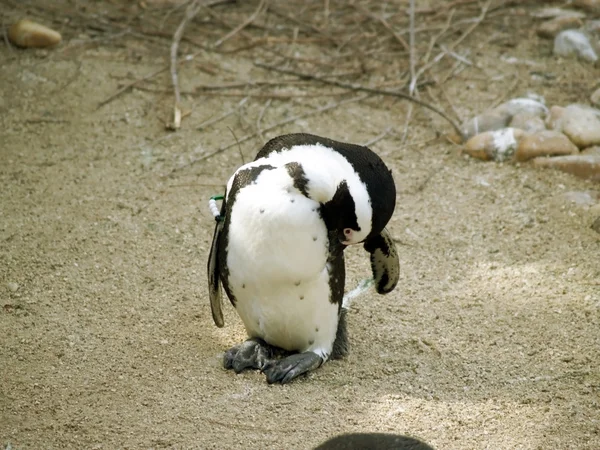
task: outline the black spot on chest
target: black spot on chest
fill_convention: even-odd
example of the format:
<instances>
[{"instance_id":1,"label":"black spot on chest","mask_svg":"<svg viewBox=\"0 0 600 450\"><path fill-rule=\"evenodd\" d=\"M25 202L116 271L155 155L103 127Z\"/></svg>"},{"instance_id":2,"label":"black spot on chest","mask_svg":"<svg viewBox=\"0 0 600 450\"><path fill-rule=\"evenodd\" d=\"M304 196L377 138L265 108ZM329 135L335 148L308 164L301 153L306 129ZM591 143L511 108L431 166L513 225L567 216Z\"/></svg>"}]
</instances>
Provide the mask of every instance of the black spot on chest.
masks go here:
<instances>
[{"instance_id":1,"label":"black spot on chest","mask_svg":"<svg viewBox=\"0 0 600 450\"><path fill-rule=\"evenodd\" d=\"M302 165L296 162L291 162L284 165L293 181L294 187L299 191L306 197L308 197L308 180Z\"/></svg>"}]
</instances>

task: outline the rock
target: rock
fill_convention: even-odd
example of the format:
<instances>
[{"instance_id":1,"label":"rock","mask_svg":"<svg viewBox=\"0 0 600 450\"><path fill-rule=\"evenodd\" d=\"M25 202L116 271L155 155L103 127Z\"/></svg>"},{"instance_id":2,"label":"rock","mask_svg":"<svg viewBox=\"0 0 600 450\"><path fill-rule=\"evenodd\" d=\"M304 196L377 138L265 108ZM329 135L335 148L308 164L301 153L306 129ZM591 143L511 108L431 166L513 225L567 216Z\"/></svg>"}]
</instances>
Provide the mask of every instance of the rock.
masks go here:
<instances>
[{"instance_id":1,"label":"rock","mask_svg":"<svg viewBox=\"0 0 600 450\"><path fill-rule=\"evenodd\" d=\"M578 11L565 9L554 7L550 7L548 8L544 8L540 10L533 12L530 16L542 19L551 19L562 16L575 16L580 19L584 19L587 15L585 13Z\"/></svg>"},{"instance_id":2,"label":"rock","mask_svg":"<svg viewBox=\"0 0 600 450\"><path fill-rule=\"evenodd\" d=\"M600 156L600 146L595 146L584 149L581 153L583 154L596 155Z\"/></svg>"},{"instance_id":3,"label":"rock","mask_svg":"<svg viewBox=\"0 0 600 450\"><path fill-rule=\"evenodd\" d=\"M462 128L463 133L467 140L479 134L489 131L496 131L507 127L513 116L523 113L527 113L531 116L536 116L540 117L545 116L548 111L546 107L541 101L530 98L515 98L504 103L492 109L480 114L469 120L463 123ZM457 134L449 135L450 140L456 143L460 143L461 139Z\"/></svg>"},{"instance_id":4,"label":"rock","mask_svg":"<svg viewBox=\"0 0 600 450\"><path fill-rule=\"evenodd\" d=\"M515 98L501 104L494 109L494 111L504 114L508 114L511 118L516 115L522 113L528 113L531 115L541 117L545 116L548 112L548 108L541 101L530 98Z\"/></svg>"},{"instance_id":5,"label":"rock","mask_svg":"<svg viewBox=\"0 0 600 450\"><path fill-rule=\"evenodd\" d=\"M553 129L557 131L561 131L576 145L581 149L593 146L600 145L600 111L585 105L580 105L574 104L568 106L561 111L556 109L556 115L551 124Z\"/></svg>"},{"instance_id":6,"label":"rock","mask_svg":"<svg viewBox=\"0 0 600 450\"><path fill-rule=\"evenodd\" d=\"M573 4L574 7L577 7L589 12L596 13L600 13L600 0L574 0L572 4Z\"/></svg>"},{"instance_id":7,"label":"rock","mask_svg":"<svg viewBox=\"0 0 600 450\"><path fill-rule=\"evenodd\" d=\"M7 284L7 288L12 292L16 292L19 288L19 284L15 282L8 282Z\"/></svg>"},{"instance_id":8,"label":"rock","mask_svg":"<svg viewBox=\"0 0 600 450\"><path fill-rule=\"evenodd\" d=\"M540 131L547 129L546 128L544 121L541 117L533 115L527 112L521 112L513 116L513 117L509 124L509 127L516 128L520 129L528 133L534 133Z\"/></svg>"},{"instance_id":9,"label":"rock","mask_svg":"<svg viewBox=\"0 0 600 450\"><path fill-rule=\"evenodd\" d=\"M546 118L546 124L547 128L558 131L562 131L564 112L565 114L565 108L560 106L555 105L550 108L548 114Z\"/></svg>"},{"instance_id":10,"label":"rock","mask_svg":"<svg viewBox=\"0 0 600 450\"><path fill-rule=\"evenodd\" d=\"M29 48L27 47L41 48L56 45L61 41L61 34L49 28L35 22L24 19L17 22L10 27L8 31L8 39L14 44L20 47Z\"/></svg>"},{"instance_id":11,"label":"rock","mask_svg":"<svg viewBox=\"0 0 600 450\"><path fill-rule=\"evenodd\" d=\"M583 32L575 30L566 30L559 33L555 38L553 51L555 55L565 57L575 56L589 62L596 62L598 57L591 44L587 36Z\"/></svg>"},{"instance_id":12,"label":"rock","mask_svg":"<svg viewBox=\"0 0 600 450\"><path fill-rule=\"evenodd\" d=\"M591 228L598 233L600 233L600 216L592 223Z\"/></svg>"},{"instance_id":13,"label":"rock","mask_svg":"<svg viewBox=\"0 0 600 450\"><path fill-rule=\"evenodd\" d=\"M537 35L543 38L551 39L558 35L562 30L575 29L581 27L583 24L581 18L575 15L562 15L542 23L537 29Z\"/></svg>"},{"instance_id":14,"label":"rock","mask_svg":"<svg viewBox=\"0 0 600 450\"><path fill-rule=\"evenodd\" d=\"M491 110L476 116L463 124L462 127L463 132L467 139L484 132L489 131L495 131L506 127L511 119L511 115L506 111L501 111Z\"/></svg>"},{"instance_id":15,"label":"rock","mask_svg":"<svg viewBox=\"0 0 600 450\"><path fill-rule=\"evenodd\" d=\"M494 131L488 131L474 136L465 143L464 152L473 157L484 160L506 161L512 157L517 148L519 140L523 137L524 133L522 130L511 128L506 128Z\"/></svg>"},{"instance_id":16,"label":"rock","mask_svg":"<svg viewBox=\"0 0 600 450\"><path fill-rule=\"evenodd\" d=\"M534 166L538 167L551 168L572 174L580 178L588 179L596 182L600 182L600 155L588 154L577 154L579 155L574 155L551 157L543 157L535 158L533 161Z\"/></svg>"},{"instance_id":17,"label":"rock","mask_svg":"<svg viewBox=\"0 0 600 450\"><path fill-rule=\"evenodd\" d=\"M593 92L590 98L591 103L595 106L598 107L600 107L600 88Z\"/></svg>"},{"instance_id":18,"label":"rock","mask_svg":"<svg viewBox=\"0 0 600 450\"><path fill-rule=\"evenodd\" d=\"M579 153L578 148L563 134L559 132L551 130L544 130L536 133L523 136L519 143L518 147L515 154L516 161L525 161L542 156L567 155L575 154Z\"/></svg>"}]
</instances>

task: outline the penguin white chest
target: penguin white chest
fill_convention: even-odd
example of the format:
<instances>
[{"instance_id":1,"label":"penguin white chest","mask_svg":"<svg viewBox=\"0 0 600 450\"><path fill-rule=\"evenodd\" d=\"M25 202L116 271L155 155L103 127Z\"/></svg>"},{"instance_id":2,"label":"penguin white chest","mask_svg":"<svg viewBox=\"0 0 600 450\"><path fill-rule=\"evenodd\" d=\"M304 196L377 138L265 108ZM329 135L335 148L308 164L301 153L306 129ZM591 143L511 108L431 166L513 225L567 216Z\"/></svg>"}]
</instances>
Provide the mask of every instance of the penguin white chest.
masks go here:
<instances>
[{"instance_id":1,"label":"penguin white chest","mask_svg":"<svg viewBox=\"0 0 600 450\"><path fill-rule=\"evenodd\" d=\"M264 170L254 184L247 185L238 192L232 207L229 228L227 250L228 283L236 302L236 308L250 336L259 337L271 344L292 351L313 351L326 359L330 352L337 329L339 305L330 302L329 269L327 262L329 244L327 230L319 212L319 204L303 195L294 186L286 170Z\"/></svg>"}]
</instances>

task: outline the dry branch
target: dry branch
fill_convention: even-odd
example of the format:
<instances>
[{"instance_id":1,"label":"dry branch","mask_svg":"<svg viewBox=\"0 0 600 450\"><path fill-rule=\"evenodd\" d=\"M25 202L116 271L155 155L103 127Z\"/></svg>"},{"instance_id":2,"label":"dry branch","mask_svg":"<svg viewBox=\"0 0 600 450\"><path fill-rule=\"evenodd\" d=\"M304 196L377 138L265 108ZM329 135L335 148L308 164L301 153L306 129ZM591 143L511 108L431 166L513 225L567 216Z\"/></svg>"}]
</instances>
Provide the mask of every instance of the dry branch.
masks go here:
<instances>
[{"instance_id":1,"label":"dry branch","mask_svg":"<svg viewBox=\"0 0 600 450\"><path fill-rule=\"evenodd\" d=\"M223 43L238 33L253 22L265 8L266 0L261 0L258 6L251 16L250 16L242 23L236 27L225 36L214 43L215 48L220 47Z\"/></svg>"},{"instance_id":2,"label":"dry branch","mask_svg":"<svg viewBox=\"0 0 600 450\"><path fill-rule=\"evenodd\" d=\"M451 118L445 113L437 107L403 92L373 88L356 84L347 83L335 80L331 80L312 74L290 70L257 62L254 62L256 66L264 69L286 74L290 75L294 75L300 78L308 79L350 90L363 92L378 95L390 96L405 99L422 106L434 112L442 117L450 123L459 135L464 137L460 126Z\"/></svg>"}]
</instances>

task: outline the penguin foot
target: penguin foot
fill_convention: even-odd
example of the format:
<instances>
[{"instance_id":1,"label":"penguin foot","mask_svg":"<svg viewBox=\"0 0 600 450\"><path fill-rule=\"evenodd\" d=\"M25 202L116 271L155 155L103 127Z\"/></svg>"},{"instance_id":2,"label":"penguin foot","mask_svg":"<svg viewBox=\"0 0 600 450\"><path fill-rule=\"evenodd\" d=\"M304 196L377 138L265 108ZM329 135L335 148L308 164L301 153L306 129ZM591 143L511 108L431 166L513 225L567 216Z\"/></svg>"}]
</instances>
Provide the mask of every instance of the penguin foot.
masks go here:
<instances>
[{"instance_id":1,"label":"penguin foot","mask_svg":"<svg viewBox=\"0 0 600 450\"><path fill-rule=\"evenodd\" d=\"M276 349L261 339L255 338L251 338L240 344L233 347L226 351L223 360L223 365L225 369L233 369L237 374L247 369L255 369L262 370L273 357L275 357Z\"/></svg>"},{"instance_id":2,"label":"penguin foot","mask_svg":"<svg viewBox=\"0 0 600 450\"><path fill-rule=\"evenodd\" d=\"M266 375L268 384L279 383L284 384L289 382L301 375L317 368L324 362L323 358L312 352L301 353L293 354L282 359L269 361L261 371Z\"/></svg>"}]
</instances>

